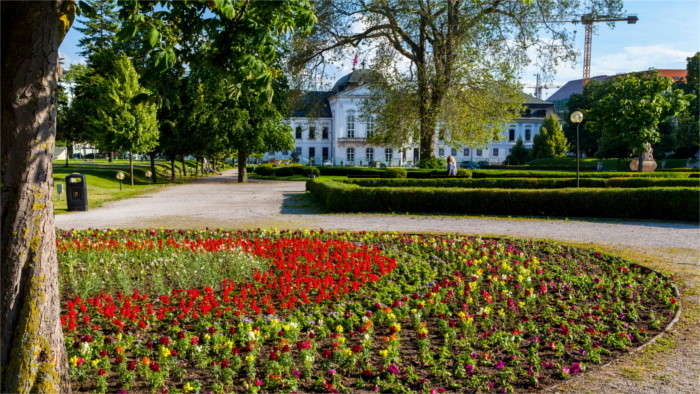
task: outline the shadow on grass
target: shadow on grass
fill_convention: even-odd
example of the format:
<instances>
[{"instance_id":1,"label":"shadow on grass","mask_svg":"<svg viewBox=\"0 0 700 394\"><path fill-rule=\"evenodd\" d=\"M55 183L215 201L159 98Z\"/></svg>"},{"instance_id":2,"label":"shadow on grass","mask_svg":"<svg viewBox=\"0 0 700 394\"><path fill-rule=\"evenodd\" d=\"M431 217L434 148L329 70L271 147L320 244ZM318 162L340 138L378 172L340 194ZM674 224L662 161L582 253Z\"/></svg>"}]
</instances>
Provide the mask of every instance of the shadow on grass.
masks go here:
<instances>
[{"instance_id":1,"label":"shadow on grass","mask_svg":"<svg viewBox=\"0 0 700 394\"><path fill-rule=\"evenodd\" d=\"M309 193L303 192L291 192L289 193L283 193L283 199L280 213L284 214L299 215L311 215L327 213L323 206Z\"/></svg>"}]
</instances>

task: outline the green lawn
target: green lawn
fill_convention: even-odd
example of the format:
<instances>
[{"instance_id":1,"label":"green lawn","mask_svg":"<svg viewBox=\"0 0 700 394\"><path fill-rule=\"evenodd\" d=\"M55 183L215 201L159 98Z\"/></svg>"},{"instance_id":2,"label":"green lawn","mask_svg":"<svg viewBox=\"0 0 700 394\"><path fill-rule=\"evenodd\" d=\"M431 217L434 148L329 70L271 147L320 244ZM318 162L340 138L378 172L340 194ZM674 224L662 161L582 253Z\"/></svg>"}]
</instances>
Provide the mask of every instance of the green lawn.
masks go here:
<instances>
[{"instance_id":1,"label":"green lawn","mask_svg":"<svg viewBox=\"0 0 700 394\"><path fill-rule=\"evenodd\" d=\"M116 160L110 163L106 160L70 160L67 168L65 160L54 161L54 172L53 176L54 184L54 212L58 214L67 212L65 177L72 173L79 173L86 176L88 195L88 209L98 207L106 202L129 198L161 187L169 183L164 176L170 166L168 161L156 161L156 169L159 184L153 185L145 176L145 172L150 170L150 161L134 161L134 183L132 187L129 176L129 160ZM116 175L119 170L127 174L123 181L121 190ZM186 162L190 173L194 168L194 161ZM59 197L57 185L63 184L63 193ZM177 181L182 182L182 178L178 177Z\"/></svg>"}]
</instances>

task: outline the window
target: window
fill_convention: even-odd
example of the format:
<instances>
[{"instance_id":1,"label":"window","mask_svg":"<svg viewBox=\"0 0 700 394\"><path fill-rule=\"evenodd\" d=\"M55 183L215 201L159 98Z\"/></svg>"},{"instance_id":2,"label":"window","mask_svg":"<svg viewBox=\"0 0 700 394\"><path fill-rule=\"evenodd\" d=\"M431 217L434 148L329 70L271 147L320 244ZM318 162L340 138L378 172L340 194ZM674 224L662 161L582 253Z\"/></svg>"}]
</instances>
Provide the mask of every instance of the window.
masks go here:
<instances>
[{"instance_id":1,"label":"window","mask_svg":"<svg viewBox=\"0 0 700 394\"><path fill-rule=\"evenodd\" d=\"M451 148L451 154L452 156L456 156L457 154L457 150L455 148Z\"/></svg>"},{"instance_id":2,"label":"window","mask_svg":"<svg viewBox=\"0 0 700 394\"><path fill-rule=\"evenodd\" d=\"M366 124L367 130L367 137L370 138L373 136L374 132L374 121L372 117L370 116L368 116L367 121L367 126Z\"/></svg>"},{"instance_id":3,"label":"window","mask_svg":"<svg viewBox=\"0 0 700 394\"><path fill-rule=\"evenodd\" d=\"M327 139L329 138L328 131L328 127L326 126L325 125L322 129L322 139Z\"/></svg>"},{"instance_id":4,"label":"window","mask_svg":"<svg viewBox=\"0 0 700 394\"><path fill-rule=\"evenodd\" d=\"M446 136L446 130L444 129L440 129L438 133L438 139L440 140L444 140Z\"/></svg>"},{"instance_id":5,"label":"window","mask_svg":"<svg viewBox=\"0 0 700 394\"><path fill-rule=\"evenodd\" d=\"M366 160L369 162L374 161L374 149L372 148L366 148Z\"/></svg>"},{"instance_id":6,"label":"window","mask_svg":"<svg viewBox=\"0 0 700 394\"><path fill-rule=\"evenodd\" d=\"M510 129L509 132L509 138L508 136L509 141L515 141L515 131L514 129Z\"/></svg>"},{"instance_id":7,"label":"window","mask_svg":"<svg viewBox=\"0 0 700 394\"><path fill-rule=\"evenodd\" d=\"M302 154L302 148L300 147L296 147L294 151L294 155L297 157L300 157Z\"/></svg>"},{"instance_id":8,"label":"window","mask_svg":"<svg viewBox=\"0 0 700 394\"><path fill-rule=\"evenodd\" d=\"M526 129L525 132L525 139L526 141L530 141L531 139L531 131L530 129Z\"/></svg>"},{"instance_id":9,"label":"window","mask_svg":"<svg viewBox=\"0 0 700 394\"><path fill-rule=\"evenodd\" d=\"M476 151L476 155L477 157L481 157L483 153L482 149L477 149Z\"/></svg>"},{"instance_id":10,"label":"window","mask_svg":"<svg viewBox=\"0 0 700 394\"><path fill-rule=\"evenodd\" d=\"M393 158L393 149L389 148L388 147L385 151L385 161L389 164L392 162Z\"/></svg>"},{"instance_id":11,"label":"window","mask_svg":"<svg viewBox=\"0 0 700 394\"><path fill-rule=\"evenodd\" d=\"M323 147L322 150L322 159L324 162L329 159L329 148L327 147Z\"/></svg>"},{"instance_id":12,"label":"window","mask_svg":"<svg viewBox=\"0 0 700 394\"><path fill-rule=\"evenodd\" d=\"M302 128L301 126L297 126L296 129L296 139L302 139Z\"/></svg>"},{"instance_id":13,"label":"window","mask_svg":"<svg viewBox=\"0 0 700 394\"><path fill-rule=\"evenodd\" d=\"M313 163L311 162L315 162L315 155L316 157L315 147L309 147L309 160L311 165Z\"/></svg>"},{"instance_id":14,"label":"window","mask_svg":"<svg viewBox=\"0 0 700 394\"><path fill-rule=\"evenodd\" d=\"M316 139L316 127L310 127L309 130L309 140L313 140Z\"/></svg>"},{"instance_id":15,"label":"window","mask_svg":"<svg viewBox=\"0 0 700 394\"><path fill-rule=\"evenodd\" d=\"M445 152L444 148L439 148L438 151L438 156L441 157L445 156Z\"/></svg>"},{"instance_id":16,"label":"window","mask_svg":"<svg viewBox=\"0 0 700 394\"><path fill-rule=\"evenodd\" d=\"M492 151L492 156L494 157L498 157L499 155L499 148L493 148Z\"/></svg>"},{"instance_id":17,"label":"window","mask_svg":"<svg viewBox=\"0 0 700 394\"><path fill-rule=\"evenodd\" d=\"M347 138L354 138L355 136L355 116L354 111L348 111L346 122Z\"/></svg>"},{"instance_id":18,"label":"window","mask_svg":"<svg viewBox=\"0 0 700 394\"><path fill-rule=\"evenodd\" d=\"M354 162L355 158L355 152L354 148L347 148L346 154L346 158L348 162Z\"/></svg>"},{"instance_id":19,"label":"window","mask_svg":"<svg viewBox=\"0 0 700 394\"><path fill-rule=\"evenodd\" d=\"M463 154L464 156L468 156L470 155L470 151L469 148L464 148L463 150Z\"/></svg>"}]
</instances>

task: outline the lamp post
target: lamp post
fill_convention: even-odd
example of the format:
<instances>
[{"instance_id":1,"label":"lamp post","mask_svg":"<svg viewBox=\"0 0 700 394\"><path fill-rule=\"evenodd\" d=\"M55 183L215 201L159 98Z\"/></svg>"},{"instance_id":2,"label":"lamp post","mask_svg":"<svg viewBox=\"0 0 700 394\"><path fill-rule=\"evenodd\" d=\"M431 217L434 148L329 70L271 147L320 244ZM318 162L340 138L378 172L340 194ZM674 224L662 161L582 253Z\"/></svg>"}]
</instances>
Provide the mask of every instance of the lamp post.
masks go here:
<instances>
[{"instance_id":1,"label":"lamp post","mask_svg":"<svg viewBox=\"0 0 700 394\"><path fill-rule=\"evenodd\" d=\"M120 186L120 190L122 190L122 182L125 177L125 173L121 171L119 171L116 173L116 177L119 181Z\"/></svg>"},{"instance_id":2,"label":"lamp post","mask_svg":"<svg viewBox=\"0 0 700 394\"><path fill-rule=\"evenodd\" d=\"M577 188L580 187L580 167L579 134L579 126L583 119L583 114L579 111L574 111L570 116L571 122L575 123L577 127L576 128L576 170Z\"/></svg>"}]
</instances>

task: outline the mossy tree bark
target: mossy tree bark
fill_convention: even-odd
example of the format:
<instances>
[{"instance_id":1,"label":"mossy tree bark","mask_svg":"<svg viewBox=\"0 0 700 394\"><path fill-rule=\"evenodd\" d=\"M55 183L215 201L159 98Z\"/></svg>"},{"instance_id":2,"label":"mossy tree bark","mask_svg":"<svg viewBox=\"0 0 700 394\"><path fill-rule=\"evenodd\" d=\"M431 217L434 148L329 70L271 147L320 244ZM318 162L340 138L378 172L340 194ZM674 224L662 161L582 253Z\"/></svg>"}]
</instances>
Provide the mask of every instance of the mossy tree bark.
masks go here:
<instances>
[{"instance_id":1,"label":"mossy tree bark","mask_svg":"<svg viewBox=\"0 0 700 394\"><path fill-rule=\"evenodd\" d=\"M26 393L31 392L70 392L68 365L61 327L55 235L52 196L53 182L52 161L55 143L56 121L56 87L58 63L58 48L72 21L75 9L74 1L49 1L0 2L2 55L0 169L1 184L0 225L0 372L0 392Z\"/></svg>"}]
</instances>

